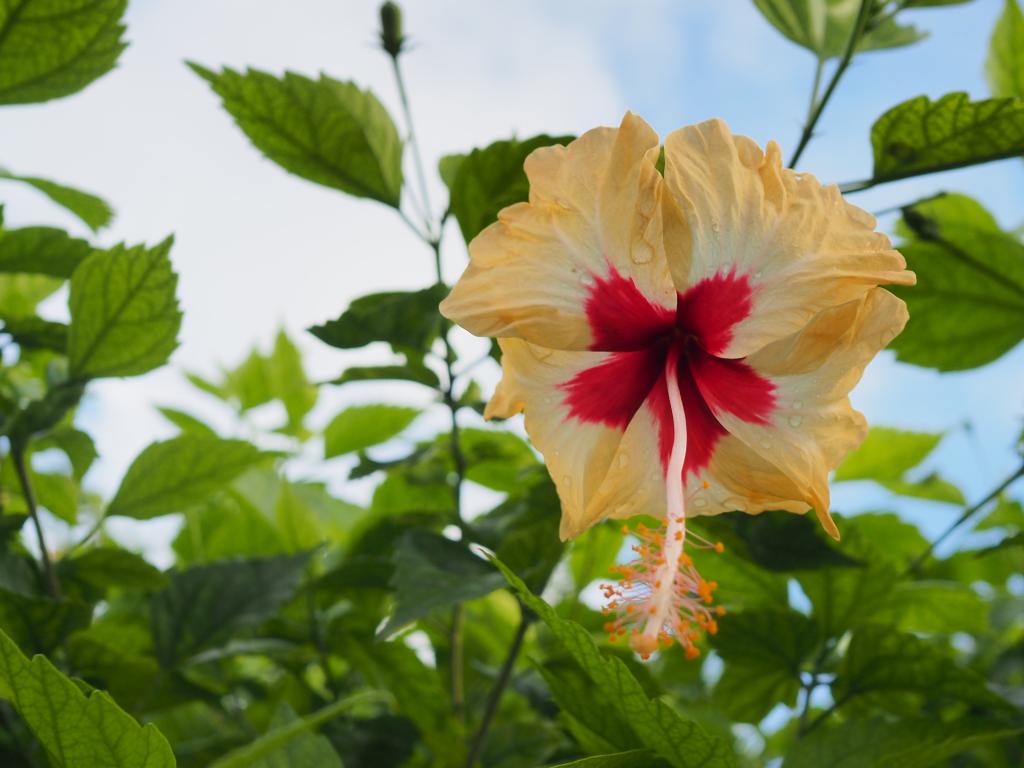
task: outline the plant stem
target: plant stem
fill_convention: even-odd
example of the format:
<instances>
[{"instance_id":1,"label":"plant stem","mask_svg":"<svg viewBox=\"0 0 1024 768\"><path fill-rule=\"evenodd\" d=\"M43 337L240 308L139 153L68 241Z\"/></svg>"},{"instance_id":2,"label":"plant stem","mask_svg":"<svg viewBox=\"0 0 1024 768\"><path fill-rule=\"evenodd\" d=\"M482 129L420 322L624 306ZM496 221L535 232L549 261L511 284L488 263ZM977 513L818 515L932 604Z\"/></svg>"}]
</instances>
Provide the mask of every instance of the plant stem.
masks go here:
<instances>
[{"instance_id":1,"label":"plant stem","mask_svg":"<svg viewBox=\"0 0 1024 768\"><path fill-rule=\"evenodd\" d=\"M35 498L25 461L25 446L12 443L11 448L12 459L27 507L35 529L45 573L48 591L53 599L59 600L61 596L59 579L50 557L40 522Z\"/></svg>"},{"instance_id":2,"label":"plant stem","mask_svg":"<svg viewBox=\"0 0 1024 768\"><path fill-rule=\"evenodd\" d=\"M819 678L832 647L831 641L825 640L815 659L811 673L810 681L803 686L805 697L803 708L800 715L796 739L799 739L809 731L808 722L810 711L812 693L821 683Z\"/></svg>"},{"instance_id":3,"label":"plant stem","mask_svg":"<svg viewBox=\"0 0 1024 768\"><path fill-rule=\"evenodd\" d=\"M513 669L523 644L528 629L534 617L521 607L523 614L494 686L489 694L484 713L479 727L473 739L470 750L465 763L465 768L474 768L484 746L487 734L503 694L510 681Z\"/></svg>"},{"instance_id":4,"label":"plant stem","mask_svg":"<svg viewBox=\"0 0 1024 768\"><path fill-rule=\"evenodd\" d=\"M408 131L409 143L413 156L423 203L423 214L428 236L435 237L432 229L431 208L424 169L418 142L416 138L410 105L405 86L398 55L392 55L391 60Z\"/></svg>"},{"instance_id":5,"label":"plant stem","mask_svg":"<svg viewBox=\"0 0 1024 768\"><path fill-rule=\"evenodd\" d=\"M317 649L320 665L324 674L325 685L335 702L338 698L338 687L330 668L329 651L323 633L314 593L312 589L307 591L307 608L309 617L310 631L314 644Z\"/></svg>"},{"instance_id":6,"label":"plant stem","mask_svg":"<svg viewBox=\"0 0 1024 768\"><path fill-rule=\"evenodd\" d=\"M449 639L450 655L450 682L453 714L458 721L464 723L465 719L464 678L463 660L464 656L463 639L464 611L461 603L457 603L452 607Z\"/></svg>"},{"instance_id":7,"label":"plant stem","mask_svg":"<svg viewBox=\"0 0 1024 768\"><path fill-rule=\"evenodd\" d=\"M802 732L799 736L805 736L814 730L845 703L851 698L852 694L847 694L839 699L835 700L831 706L816 717Z\"/></svg>"},{"instance_id":8,"label":"plant stem","mask_svg":"<svg viewBox=\"0 0 1024 768\"><path fill-rule=\"evenodd\" d=\"M825 108L833 94L842 76L851 62L872 10L873 6L873 0L861 0L857 17L845 50L825 90L820 99L812 100L812 104L798 144L788 164L789 168L794 168L812 137L816 126ZM823 62L819 58L818 69L815 78L815 94L821 73L820 70L823 66Z\"/></svg>"},{"instance_id":9,"label":"plant stem","mask_svg":"<svg viewBox=\"0 0 1024 768\"><path fill-rule=\"evenodd\" d=\"M441 235L447 213L440 220L435 231L431 216L431 207L425 173L398 54L391 56L394 74L406 122L410 144L424 208L425 233L420 231L403 212L399 212L405 222L433 251L436 283L444 283L440 245ZM465 478L466 462L461 450L459 427L457 415L459 408L455 395L456 377L454 370L456 355L449 339L451 323L442 316L440 334L445 350L444 361L446 377L442 391L443 401L450 413L450 450L455 476L451 484L453 516L457 526L465 533L465 524L462 517L461 490ZM450 641L450 677L452 710L458 720L464 719L463 629L464 617L461 602L452 607Z\"/></svg>"},{"instance_id":10,"label":"plant stem","mask_svg":"<svg viewBox=\"0 0 1024 768\"><path fill-rule=\"evenodd\" d=\"M818 56L816 63L808 109L808 115L812 114L818 103L818 96L826 62L824 58Z\"/></svg>"},{"instance_id":11,"label":"plant stem","mask_svg":"<svg viewBox=\"0 0 1024 768\"><path fill-rule=\"evenodd\" d=\"M1024 476L1024 465L1021 465L1017 470L1003 481L994 489L978 502L964 510L957 520L933 541L929 545L923 552L908 565L904 575L918 572L937 547L955 531L1017 480Z\"/></svg>"},{"instance_id":12,"label":"plant stem","mask_svg":"<svg viewBox=\"0 0 1024 768\"><path fill-rule=\"evenodd\" d=\"M841 193L848 194L864 191L883 184L947 171L976 166L1008 159L1019 157L1021 152L1015 150L992 156L980 161L973 159L939 165L925 169L905 172L900 172L887 176L842 183L838 185Z\"/></svg>"}]
</instances>

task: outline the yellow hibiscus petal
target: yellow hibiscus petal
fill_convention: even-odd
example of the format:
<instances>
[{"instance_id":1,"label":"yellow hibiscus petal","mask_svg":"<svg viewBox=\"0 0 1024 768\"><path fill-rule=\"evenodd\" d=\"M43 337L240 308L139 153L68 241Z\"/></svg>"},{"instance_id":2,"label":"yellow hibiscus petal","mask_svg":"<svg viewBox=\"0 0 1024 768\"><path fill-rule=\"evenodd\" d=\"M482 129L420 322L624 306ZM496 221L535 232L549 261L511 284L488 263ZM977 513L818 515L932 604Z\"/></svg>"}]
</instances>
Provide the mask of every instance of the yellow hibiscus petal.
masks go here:
<instances>
[{"instance_id":1,"label":"yellow hibiscus petal","mask_svg":"<svg viewBox=\"0 0 1024 768\"><path fill-rule=\"evenodd\" d=\"M859 380L867 363L900 332L908 319L905 304L884 289L875 288L860 300L822 311L798 333L774 343L745 359L750 367L774 384L775 405L766 423L747 422L726 411L712 407L723 426L763 460L785 475L799 493L791 498L813 507L826 530L838 539L838 532L829 515L828 473L867 435L864 417L852 408L847 394ZM716 471L742 477L743 469L723 467L720 462Z\"/></svg>"},{"instance_id":2,"label":"yellow hibiscus petal","mask_svg":"<svg viewBox=\"0 0 1024 768\"><path fill-rule=\"evenodd\" d=\"M607 517L622 518L643 515L659 518L664 516L666 500L664 470L659 459L658 446L658 423L650 407L645 403L636 413L625 431L608 467L603 481L588 501L586 513L581 520L583 527L575 527L566 533L572 537Z\"/></svg>"},{"instance_id":3,"label":"yellow hibiscus petal","mask_svg":"<svg viewBox=\"0 0 1024 768\"><path fill-rule=\"evenodd\" d=\"M595 337L585 307L595 281L615 272L623 278L630 279L651 302L670 309L675 307L675 294L664 253L662 230L662 180L655 167L660 147L657 135L640 117L627 113L619 128L599 128L588 132L568 145L536 149L526 160L525 169L530 182L530 201L510 206L470 244L470 265L440 307L443 314L476 335L520 338L552 349L579 350L590 349Z\"/></svg>"},{"instance_id":4,"label":"yellow hibiscus petal","mask_svg":"<svg viewBox=\"0 0 1024 768\"><path fill-rule=\"evenodd\" d=\"M583 423L570 417L564 391L560 387L580 372L598 365L606 356L604 352L551 350L516 339L501 339L503 378L485 412L485 418L506 418L524 411L526 430L534 446L542 453L561 500L563 513L560 534L563 540L575 536L602 518L591 501L604 480L623 435L622 430L601 424Z\"/></svg>"},{"instance_id":5,"label":"yellow hibiscus petal","mask_svg":"<svg viewBox=\"0 0 1024 768\"><path fill-rule=\"evenodd\" d=\"M730 341L717 355L733 358L744 357L774 341L796 332L822 310L859 299L880 283L914 284L915 278L885 235L874 231L874 217L842 199L836 186L823 187L813 176L783 169L778 145L770 141L765 153L747 137L734 136L720 119L677 130L666 138L666 184L674 201L668 206L685 220L685 227L677 224L670 229L669 261L674 279L681 292L707 278L731 273L750 282L751 306L748 316L733 326Z\"/></svg>"}]
</instances>

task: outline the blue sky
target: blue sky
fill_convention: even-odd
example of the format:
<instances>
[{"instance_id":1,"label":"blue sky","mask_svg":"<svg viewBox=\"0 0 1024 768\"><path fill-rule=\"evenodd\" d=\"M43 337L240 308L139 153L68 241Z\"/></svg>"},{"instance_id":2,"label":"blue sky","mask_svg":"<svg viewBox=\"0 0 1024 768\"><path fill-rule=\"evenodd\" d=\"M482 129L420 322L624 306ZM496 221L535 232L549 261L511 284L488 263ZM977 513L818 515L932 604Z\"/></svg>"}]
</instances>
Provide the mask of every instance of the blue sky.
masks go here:
<instances>
[{"instance_id":1,"label":"blue sky","mask_svg":"<svg viewBox=\"0 0 1024 768\"><path fill-rule=\"evenodd\" d=\"M152 410L155 403L191 408L217 420L217 412L181 383L181 369L210 372L237 363L254 343L267 345L281 324L300 340L315 376L328 377L367 354L330 351L304 334L303 328L334 316L356 296L376 290L418 288L432 281L429 254L378 204L350 199L286 175L253 150L182 60L312 74L322 70L372 88L397 116L397 100L386 59L374 47L377 2L365 0L222 0L134 1L127 17L131 45L115 72L74 97L44 105L4 108L0 129L3 165L95 190L112 202L119 216L100 241L157 241L172 231L185 323L172 366L140 379L104 382L94 388L82 418L98 439L102 460L88 482L108 493L142 446L172 431ZM682 125L717 116L761 143L777 138L788 156L796 142L808 101L814 58L771 29L748 0L598 0L591 2L412 0L404 5L414 48L406 60L408 82L427 161L515 134L578 133L599 124L617 124L626 108L645 116L662 135ZM983 67L988 38L1002 0L976 0L968 5L906 13L932 36L913 47L863 55L846 75L800 165L827 182L864 178L870 171L869 125L889 107L912 96L965 90L975 97L987 96ZM1013 469L1012 449L1024 412L1024 346L984 369L943 376L895 363L888 352L872 365L853 398L872 423L949 433L932 461L973 500ZM868 210L885 209L946 188L977 196L1008 228L1024 222L1024 163L1012 161L887 186L852 198ZM34 194L3 185L8 225L53 223L87 234ZM417 396L398 385L326 393L313 419L323 424L345 403ZM891 496L865 487L835 488L837 510L892 507ZM942 529L957 510L900 502L930 532ZM447 278L454 280L465 264L465 249L453 229L444 242ZM141 544L160 534L127 522L118 531ZM444 199L440 181L432 180L433 199ZM61 314L60 297L48 307L55 318ZM960 427L968 421L974 424L974 439ZM483 383L493 385L498 371L490 370Z\"/></svg>"}]
</instances>

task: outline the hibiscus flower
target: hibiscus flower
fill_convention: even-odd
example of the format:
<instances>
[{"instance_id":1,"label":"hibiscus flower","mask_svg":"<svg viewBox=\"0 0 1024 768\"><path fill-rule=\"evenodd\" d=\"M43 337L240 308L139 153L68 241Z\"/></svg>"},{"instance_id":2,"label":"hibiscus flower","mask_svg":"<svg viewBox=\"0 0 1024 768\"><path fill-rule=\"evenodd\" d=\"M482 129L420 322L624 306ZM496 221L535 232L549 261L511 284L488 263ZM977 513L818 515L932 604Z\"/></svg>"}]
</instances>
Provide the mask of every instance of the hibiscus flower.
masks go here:
<instances>
[{"instance_id":1,"label":"hibiscus flower","mask_svg":"<svg viewBox=\"0 0 1024 768\"><path fill-rule=\"evenodd\" d=\"M632 647L645 656L675 639L693 656L698 629L715 630L712 590L683 550L684 543L713 546L687 531L686 518L729 511L815 513L828 533L839 538L829 511L828 472L865 438L866 424L847 397L868 362L905 326L906 305L879 285L914 283L914 275L869 214L843 200L835 186L823 187L813 176L784 169L776 142L764 150L717 119L674 131L664 141L664 174L657 167L661 149L657 135L641 118L627 113L619 128L597 128L568 145L536 149L525 162L530 201L508 207L470 245L470 264L440 308L444 315L476 335L498 337L504 375L484 415L505 418L524 411L526 432L544 457L563 504L561 536L571 538L604 519L648 515L665 520L662 530L638 527L637 561L619 568L620 581L606 586L612 638L629 634Z\"/></svg>"}]
</instances>

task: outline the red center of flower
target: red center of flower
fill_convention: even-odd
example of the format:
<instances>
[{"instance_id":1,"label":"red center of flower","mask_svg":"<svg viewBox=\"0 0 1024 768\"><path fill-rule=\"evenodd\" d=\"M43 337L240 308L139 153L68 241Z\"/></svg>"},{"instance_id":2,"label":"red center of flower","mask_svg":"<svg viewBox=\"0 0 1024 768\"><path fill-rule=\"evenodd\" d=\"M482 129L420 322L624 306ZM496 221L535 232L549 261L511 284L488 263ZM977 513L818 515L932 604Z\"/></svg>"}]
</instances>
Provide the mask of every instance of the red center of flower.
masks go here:
<instances>
[{"instance_id":1,"label":"red center of flower","mask_svg":"<svg viewBox=\"0 0 1024 768\"><path fill-rule=\"evenodd\" d=\"M742 360L719 357L731 340L734 326L750 314L752 291L748 277L731 271L702 280L678 296L676 311L651 303L631 279L611 268L607 278L596 278L585 306L593 337L591 349L611 352L600 364L579 373L562 385L571 417L588 423L600 423L624 430L646 400L659 425L659 452L663 467L667 465L674 439L672 419L664 370L670 348L679 349L678 381L686 418L687 450L683 473L695 473L709 464L715 444L726 431L715 414L728 413L747 422L765 423L775 403L774 386Z\"/></svg>"}]
</instances>

